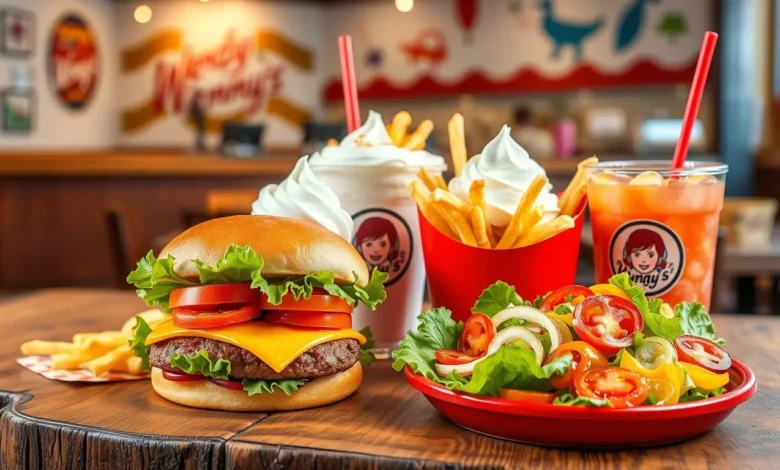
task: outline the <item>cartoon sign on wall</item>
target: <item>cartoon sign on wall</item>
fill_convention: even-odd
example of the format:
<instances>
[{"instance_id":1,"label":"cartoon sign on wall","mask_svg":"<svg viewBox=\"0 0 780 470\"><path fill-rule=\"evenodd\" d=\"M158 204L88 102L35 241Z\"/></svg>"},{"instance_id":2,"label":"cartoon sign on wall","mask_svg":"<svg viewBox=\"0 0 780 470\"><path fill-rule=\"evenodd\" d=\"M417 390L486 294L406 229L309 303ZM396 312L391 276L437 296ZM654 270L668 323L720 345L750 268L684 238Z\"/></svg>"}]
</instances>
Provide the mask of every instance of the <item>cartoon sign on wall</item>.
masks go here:
<instances>
[{"instance_id":1,"label":"cartoon sign on wall","mask_svg":"<svg viewBox=\"0 0 780 470\"><path fill-rule=\"evenodd\" d=\"M429 0L417 3L410 13L396 12L391 4L353 4L333 7L328 12L327 44L336 44L338 34L352 34L356 56L361 57L376 47L377 37L386 46L380 55L368 55L373 59L356 63L359 95L365 99L405 99L424 96L507 93L689 83L693 75L703 32L714 28L713 5L708 1L678 2L655 0L518 0L506 1L452 0ZM328 61L325 98L334 102L343 99L338 61Z\"/></svg>"},{"instance_id":2,"label":"cartoon sign on wall","mask_svg":"<svg viewBox=\"0 0 780 470\"><path fill-rule=\"evenodd\" d=\"M54 24L52 31L49 55L49 72L52 86L61 103L71 109L76 110L84 108L92 98L97 84L99 67L96 40L92 30L88 24L80 15L73 13L64 16Z\"/></svg>"},{"instance_id":3,"label":"cartoon sign on wall","mask_svg":"<svg viewBox=\"0 0 780 470\"><path fill-rule=\"evenodd\" d=\"M222 39L216 46L197 48L187 43L181 30L164 30L143 42L122 51L122 70L124 74L138 73L149 67L153 68L151 89L147 98L140 104L123 111L123 133L135 133L167 117L174 116L183 120L187 119L189 105L194 95L201 96L204 107L209 110L205 128L208 133L220 133L225 121L244 121L259 113L266 113L278 117L300 128L310 117L309 110L282 96L285 80L285 66L291 66L308 72L313 69L313 54L287 38L270 30L260 30L248 35L241 35L233 29L227 29Z\"/></svg>"}]
</instances>

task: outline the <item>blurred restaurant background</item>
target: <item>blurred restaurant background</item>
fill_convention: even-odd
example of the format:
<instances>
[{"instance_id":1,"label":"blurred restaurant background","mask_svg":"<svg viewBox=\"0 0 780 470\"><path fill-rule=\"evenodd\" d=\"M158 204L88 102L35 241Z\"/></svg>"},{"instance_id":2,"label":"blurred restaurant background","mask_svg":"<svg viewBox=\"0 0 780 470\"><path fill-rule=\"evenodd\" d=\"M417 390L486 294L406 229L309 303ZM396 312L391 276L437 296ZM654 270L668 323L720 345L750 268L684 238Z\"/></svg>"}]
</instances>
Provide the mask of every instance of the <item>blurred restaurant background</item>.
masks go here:
<instances>
[{"instance_id":1,"label":"blurred restaurant background","mask_svg":"<svg viewBox=\"0 0 780 470\"><path fill-rule=\"evenodd\" d=\"M352 35L362 118L373 108L389 121L396 112L407 109L417 123L428 118L436 124L427 149L448 158L447 121L455 111L464 115L469 155L477 154L505 122L560 190L569 182L581 158L595 154L602 160L670 158L678 135L702 37L707 29L720 33L718 47L692 139L690 159L721 160L729 165L713 310L719 312L762 313L780 312L780 234L774 231L780 190L779 112L780 79L780 5L774 0L27 0L0 0L0 292L10 295L38 288L59 286L128 288L123 278L148 249L159 249L183 228L215 216L248 212L261 186L281 181L301 157L346 134L337 40L340 34ZM578 281L587 285L594 276L586 228Z\"/></svg>"}]
</instances>

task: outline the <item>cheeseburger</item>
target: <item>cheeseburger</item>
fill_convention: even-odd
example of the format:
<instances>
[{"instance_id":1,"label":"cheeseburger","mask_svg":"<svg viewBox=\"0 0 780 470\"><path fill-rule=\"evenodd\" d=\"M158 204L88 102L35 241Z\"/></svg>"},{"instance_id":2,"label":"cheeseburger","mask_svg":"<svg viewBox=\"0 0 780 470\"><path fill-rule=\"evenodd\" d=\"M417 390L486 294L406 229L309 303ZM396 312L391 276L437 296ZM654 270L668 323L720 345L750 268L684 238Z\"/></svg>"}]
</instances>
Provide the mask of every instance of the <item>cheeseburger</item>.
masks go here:
<instances>
[{"instance_id":1,"label":"cheeseburger","mask_svg":"<svg viewBox=\"0 0 780 470\"><path fill-rule=\"evenodd\" d=\"M151 381L156 392L168 400L193 407L240 411L261 411L301 409L333 403L353 394L362 381L362 370L359 358L367 337L352 329L351 312L359 301L373 309L387 297L382 285L387 275L376 270L370 275L362 258L349 242L319 225L287 218L248 215L215 219L190 228L171 241L156 259L150 251L127 278L146 302L171 313L171 318L152 330L138 317L131 346L151 370Z\"/></svg>"}]
</instances>

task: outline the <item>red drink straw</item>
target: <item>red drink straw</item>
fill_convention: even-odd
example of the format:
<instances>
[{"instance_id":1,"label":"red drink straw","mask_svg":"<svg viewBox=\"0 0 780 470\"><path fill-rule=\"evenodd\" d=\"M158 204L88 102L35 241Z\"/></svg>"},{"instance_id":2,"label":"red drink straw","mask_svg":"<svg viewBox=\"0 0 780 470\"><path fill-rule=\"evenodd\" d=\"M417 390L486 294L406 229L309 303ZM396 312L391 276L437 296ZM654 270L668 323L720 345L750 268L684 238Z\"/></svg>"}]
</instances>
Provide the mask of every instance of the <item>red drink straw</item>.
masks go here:
<instances>
[{"instance_id":1,"label":"red drink straw","mask_svg":"<svg viewBox=\"0 0 780 470\"><path fill-rule=\"evenodd\" d=\"M703 94L709 70L714 53L718 37L718 34L713 32L706 32L700 52L696 69L684 116L680 135L676 146L672 164L672 169L681 169L685 162L690 142L691 133L694 126Z\"/></svg>"},{"instance_id":2,"label":"red drink straw","mask_svg":"<svg viewBox=\"0 0 780 470\"><path fill-rule=\"evenodd\" d=\"M348 130L350 133L360 127L360 117L355 75L354 63L351 37L348 35L341 35L338 40L339 44L340 59L342 71L342 79L344 99Z\"/></svg>"}]
</instances>

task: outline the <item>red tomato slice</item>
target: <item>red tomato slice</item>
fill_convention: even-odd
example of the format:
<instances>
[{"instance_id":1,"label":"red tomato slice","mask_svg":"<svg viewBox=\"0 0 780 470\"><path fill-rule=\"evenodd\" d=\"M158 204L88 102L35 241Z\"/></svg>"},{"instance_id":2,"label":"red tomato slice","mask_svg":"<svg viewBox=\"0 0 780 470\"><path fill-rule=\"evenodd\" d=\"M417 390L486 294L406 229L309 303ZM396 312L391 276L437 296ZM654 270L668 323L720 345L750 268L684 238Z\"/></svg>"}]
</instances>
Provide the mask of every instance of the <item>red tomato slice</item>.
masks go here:
<instances>
[{"instance_id":1,"label":"red tomato slice","mask_svg":"<svg viewBox=\"0 0 780 470\"><path fill-rule=\"evenodd\" d=\"M575 307L573 315L573 326L578 335L585 341L608 356L615 355L622 348L630 347L633 343L636 332L644 330L644 321L642 315L633 303L615 296L595 296L586 299Z\"/></svg>"},{"instance_id":2,"label":"red tomato slice","mask_svg":"<svg viewBox=\"0 0 780 470\"><path fill-rule=\"evenodd\" d=\"M504 399L508 400L517 401L541 403L545 403L552 404L557 396L553 393L543 392L535 392L501 388L499 391L499 396Z\"/></svg>"},{"instance_id":3,"label":"red tomato slice","mask_svg":"<svg viewBox=\"0 0 780 470\"><path fill-rule=\"evenodd\" d=\"M462 330L458 344L458 351L474 358L480 357L485 354L491 341L496 334L496 329L490 318L485 315L480 313L476 313L471 315L467 320Z\"/></svg>"},{"instance_id":4,"label":"red tomato slice","mask_svg":"<svg viewBox=\"0 0 780 470\"><path fill-rule=\"evenodd\" d=\"M172 290L170 294L169 304L170 308L216 305L223 304L234 304L255 303L260 300L261 292L256 289L252 289L248 283L233 283L229 284L218 284L187 287Z\"/></svg>"},{"instance_id":5,"label":"red tomato slice","mask_svg":"<svg viewBox=\"0 0 780 470\"><path fill-rule=\"evenodd\" d=\"M296 311L292 312L282 311L274 311L265 314L264 320L270 323L276 323L302 327L315 328L342 329L351 329L352 325L352 319L350 314L344 313L313 312L309 311Z\"/></svg>"},{"instance_id":6,"label":"red tomato slice","mask_svg":"<svg viewBox=\"0 0 780 470\"><path fill-rule=\"evenodd\" d=\"M683 335L676 338L675 345L680 361L698 365L714 373L722 373L731 368L732 362L729 354L719 345L705 338L692 335Z\"/></svg>"},{"instance_id":7,"label":"red tomato slice","mask_svg":"<svg viewBox=\"0 0 780 470\"><path fill-rule=\"evenodd\" d=\"M261 313L256 303L242 306L230 305L218 305L211 307L181 307L173 309L172 320L174 325L182 328L195 329L222 327L227 325L244 322L259 317Z\"/></svg>"},{"instance_id":8,"label":"red tomato slice","mask_svg":"<svg viewBox=\"0 0 780 470\"><path fill-rule=\"evenodd\" d=\"M330 295L325 291L317 288L312 294L311 298L307 300L302 297L297 301L289 294L283 297L280 305L273 305L269 304L264 295L261 301L261 309L265 311L301 311L342 313L351 314L355 308L348 304L345 300L335 296Z\"/></svg>"},{"instance_id":9,"label":"red tomato slice","mask_svg":"<svg viewBox=\"0 0 780 470\"><path fill-rule=\"evenodd\" d=\"M577 376L574 384L576 392L580 397L609 400L613 407L620 408L640 406L645 400L649 391L647 380L635 372L618 367L603 367L589 370Z\"/></svg>"},{"instance_id":10,"label":"red tomato slice","mask_svg":"<svg viewBox=\"0 0 780 470\"><path fill-rule=\"evenodd\" d=\"M540 308L541 312L553 311L555 306L565 303L567 298L574 299L582 295L585 298L594 296L594 293L587 287L579 285L570 285L558 289L549 294L544 300Z\"/></svg>"},{"instance_id":11,"label":"red tomato slice","mask_svg":"<svg viewBox=\"0 0 780 470\"><path fill-rule=\"evenodd\" d=\"M435 353L435 357L437 361L442 364L448 365L452 365L465 364L473 361L477 359L476 357L472 357L452 349L438 349Z\"/></svg>"},{"instance_id":12,"label":"red tomato slice","mask_svg":"<svg viewBox=\"0 0 780 470\"><path fill-rule=\"evenodd\" d=\"M209 378L210 382L221 387L232 390L243 390L243 385L241 381L231 380L225 380Z\"/></svg>"},{"instance_id":13,"label":"red tomato slice","mask_svg":"<svg viewBox=\"0 0 780 470\"><path fill-rule=\"evenodd\" d=\"M555 375L551 377L551 385L557 389L562 389L572 387L576 377L586 371L596 367L604 367L608 365L608 359L599 351L584 341L572 341L561 345L550 354L545 361L545 365L567 354L572 356L572 363L568 371L563 375Z\"/></svg>"},{"instance_id":14,"label":"red tomato slice","mask_svg":"<svg viewBox=\"0 0 780 470\"><path fill-rule=\"evenodd\" d=\"M204 376L191 374L170 372L166 370L162 370L162 376L167 380L177 382L187 382L204 380L205 378Z\"/></svg>"}]
</instances>

